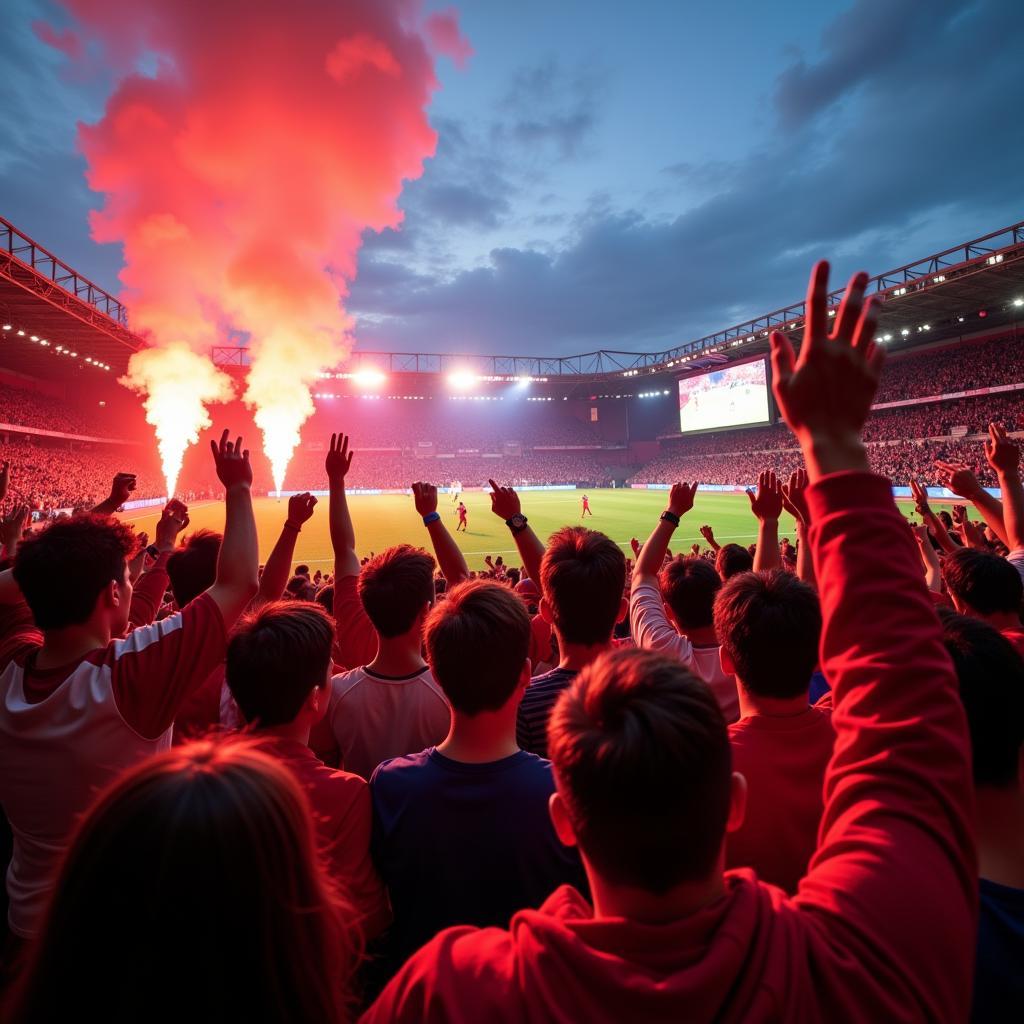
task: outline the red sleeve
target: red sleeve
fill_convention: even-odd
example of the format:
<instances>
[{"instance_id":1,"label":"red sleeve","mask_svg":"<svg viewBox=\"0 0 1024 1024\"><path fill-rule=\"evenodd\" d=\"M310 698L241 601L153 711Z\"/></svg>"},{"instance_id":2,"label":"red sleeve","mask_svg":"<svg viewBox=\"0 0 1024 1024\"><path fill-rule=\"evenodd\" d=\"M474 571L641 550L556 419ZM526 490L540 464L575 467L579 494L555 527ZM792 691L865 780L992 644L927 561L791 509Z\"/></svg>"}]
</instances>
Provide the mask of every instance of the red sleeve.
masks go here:
<instances>
[{"instance_id":1,"label":"red sleeve","mask_svg":"<svg viewBox=\"0 0 1024 1024\"><path fill-rule=\"evenodd\" d=\"M377 652L377 638L376 633L362 605L357 592L358 576L342 576L334 581L334 611L337 628L337 646L335 662L347 670L357 668L372 662Z\"/></svg>"},{"instance_id":2,"label":"red sleeve","mask_svg":"<svg viewBox=\"0 0 1024 1024\"><path fill-rule=\"evenodd\" d=\"M226 655L226 631L219 607L205 592L179 612L151 625L139 627L107 648L105 662L110 668L115 701L124 720L143 737L156 738L169 728L184 700L200 686Z\"/></svg>"},{"instance_id":3,"label":"red sleeve","mask_svg":"<svg viewBox=\"0 0 1024 1024\"><path fill-rule=\"evenodd\" d=\"M32 615L24 599L14 603L0 605L0 672L11 662L23 657L42 644L43 640L41 632L35 627Z\"/></svg>"},{"instance_id":4,"label":"red sleeve","mask_svg":"<svg viewBox=\"0 0 1024 1024\"><path fill-rule=\"evenodd\" d=\"M133 626L148 625L154 621L168 587L169 581L166 565L170 556L170 552L161 552L151 568L143 573L134 588L129 614L129 621Z\"/></svg>"},{"instance_id":5,"label":"red sleeve","mask_svg":"<svg viewBox=\"0 0 1024 1024\"><path fill-rule=\"evenodd\" d=\"M825 778L825 804L817 850L794 901L810 924L808 955L817 990L836 1002L825 1016L843 1017L849 1006L857 1006L860 1019L967 1020L970 1010L976 922L977 878L968 734L954 670L943 646L937 616L925 586L916 545L893 500L889 481L869 473L840 473L817 482L808 492L812 521L810 536L823 613L820 667L834 688L836 745Z\"/></svg>"}]
</instances>

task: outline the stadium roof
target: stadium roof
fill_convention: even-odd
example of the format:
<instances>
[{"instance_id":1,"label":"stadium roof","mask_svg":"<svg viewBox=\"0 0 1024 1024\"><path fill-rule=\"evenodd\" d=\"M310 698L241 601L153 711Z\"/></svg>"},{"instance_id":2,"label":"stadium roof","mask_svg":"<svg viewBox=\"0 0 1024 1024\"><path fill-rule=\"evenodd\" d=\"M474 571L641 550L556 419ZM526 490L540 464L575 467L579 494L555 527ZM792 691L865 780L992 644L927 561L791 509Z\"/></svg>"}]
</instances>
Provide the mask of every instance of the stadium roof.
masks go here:
<instances>
[{"instance_id":1,"label":"stadium roof","mask_svg":"<svg viewBox=\"0 0 1024 1024\"><path fill-rule=\"evenodd\" d=\"M7 328L0 338L3 365L41 377L124 372L129 356L145 343L129 329L127 311L121 303L0 216L0 317ZM1024 320L1024 225L1023 221L876 276L868 287L883 300L877 335L893 350L969 335ZM422 385L455 373L469 374L484 382L502 383L524 378L571 387L598 384L632 388L639 376L688 374L766 351L769 331L778 329L799 336L805 315L804 302L800 301L662 352L598 351L564 357L354 351L341 369L346 375L377 371ZM246 348L225 346L212 349L213 361L227 368L244 368L249 360ZM837 289L829 298L837 304L843 292Z\"/></svg>"},{"instance_id":2,"label":"stadium roof","mask_svg":"<svg viewBox=\"0 0 1024 1024\"><path fill-rule=\"evenodd\" d=\"M126 309L118 300L83 276L0 216L0 347L4 367L39 377L64 379L85 374L120 374L125 369L129 356L143 346L142 340L128 330Z\"/></svg>"}]
</instances>

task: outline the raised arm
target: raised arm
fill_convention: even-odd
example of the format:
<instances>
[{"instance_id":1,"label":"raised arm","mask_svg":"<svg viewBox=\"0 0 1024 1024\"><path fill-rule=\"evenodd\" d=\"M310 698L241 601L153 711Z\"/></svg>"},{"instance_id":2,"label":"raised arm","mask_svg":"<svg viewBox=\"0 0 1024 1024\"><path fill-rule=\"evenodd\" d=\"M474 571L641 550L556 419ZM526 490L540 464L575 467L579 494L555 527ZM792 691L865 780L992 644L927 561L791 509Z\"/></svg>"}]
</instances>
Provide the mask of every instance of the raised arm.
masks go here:
<instances>
[{"instance_id":1,"label":"raised arm","mask_svg":"<svg viewBox=\"0 0 1024 1024\"><path fill-rule=\"evenodd\" d=\"M188 507L173 498L164 508L154 534L154 545L157 549L157 555L148 569L142 573L134 587L129 612L129 620L133 627L154 622L170 581L166 567L169 557L181 532L189 525Z\"/></svg>"},{"instance_id":2,"label":"raised arm","mask_svg":"<svg viewBox=\"0 0 1024 1024\"><path fill-rule=\"evenodd\" d=\"M746 492L750 501L751 509L758 521L758 531L756 549L753 565L754 572L781 568L782 560L779 545L779 520L783 507L782 487L774 471L762 471L759 475L756 495L753 490L748 488Z\"/></svg>"},{"instance_id":3,"label":"raised arm","mask_svg":"<svg viewBox=\"0 0 1024 1024\"><path fill-rule=\"evenodd\" d=\"M920 559L907 524L895 506L888 480L870 473L860 433L876 389L882 356L873 343L877 314L873 300L864 303L867 274L857 274L847 290L831 337L827 329L827 264L818 264L812 274L805 334L798 361L786 336L772 334L773 387L781 413L801 443L810 477L811 533L823 612L821 663L834 691L836 742L824 786L825 803L818 848L794 901L808 918L808 968L827 1002L816 1011L825 1019L838 1018L854 1004L863 1019L889 1019L894 1005L909 1019L966 1020L970 1009L977 889L968 737L955 676L921 572Z\"/></svg>"},{"instance_id":4,"label":"raised arm","mask_svg":"<svg viewBox=\"0 0 1024 1024\"><path fill-rule=\"evenodd\" d=\"M335 558L334 571L336 582L340 577L359 576L360 564L355 548L355 534L347 502L345 478L350 469L354 452L349 449L349 436L340 433L332 435L325 466L329 484L329 520L331 540Z\"/></svg>"},{"instance_id":5,"label":"raised arm","mask_svg":"<svg viewBox=\"0 0 1024 1024\"><path fill-rule=\"evenodd\" d=\"M543 544L528 524L526 517L522 515L520 498L512 487L500 487L492 478L489 483L492 488L491 499L493 513L506 522L512 533L513 539L529 578L533 579L539 588L541 584L541 564L545 548Z\"/></svg>"},{"instance_id":6,"label":"raised arm","mask_svg":"<svg viewBox=\"0 0 1024 1024\"><path fill-rule=\"evenodd\" d=\"M911 528L920 553L927 588L934 593L941 593L942 589L941 564L934 547L930 541L927 527L922 524L912 524Z\"/></svg>"},{"instance_id":7,"label":"raised arm","mask_svg":"<svg viewBox=\"0 0 1024 1024\"><path fill-rule=\"evenodd\" d=\"M633 584L656 582L666 556L671 538L677 528L682 517L693 508L696 493L699 486L697 482L690 483L678 482L671 487L667 508L660 518L658 523L639 552L633 574Z\"/></svg>"},{"instance_id":8,"label":"raised arm","mask_svg":"<svg viewBox=\"0 0 1024 1024\"><path fill-rule=\"evenodd\" d=\"M92 508L91 513L99 515L112 515L129 499L136 486L136 475L129 473L117 473L113 480L110 495L103 501Z\"/></svg>"},{"instance_id":9,"label":"raised arm","mask_svg":"<svg viewBox=\"0 0 1024 1024\"><path fill-rule=\"evenodd\" d=\"M437 511L437 487L425 482L415 482L412 486L416 510L428 530L439 566L450 588L469 578L469 570L463 554L444 524L440 515Z\"/></svg>"},{"instance_id":10,"label":"raised arm","mask_svg":"<svg viewBox=\"0 0 1024 1024\"><path fill-rule=\"evenodd\" d=\"M216 580L208 592L219 608L226 627L230 628L258 591L258 539L251 497L252 473L248 450L243 450L241 436L233 445L229 439L229 431L225 430L218 444L211 440L211 447L218 477L225 488L225 528L218 559Z\"/></svg>"},{"instance_id":11,"label":"raised arm","mask_svg":"<svg viewBox=\"0 0 1024 1024\"><path fill-rule=\"evenodd\" d=\"M933 511L930 506L926 488L915 478L911 478L910 483L911 492L915 500L915 509L922 519L941 550L947 554L954 552L958 548L950 537L943 522Z\"/></svg>"},{"instance_id":12,"label":"raised arm","mask_svg":"<svg viewBox=\"0 0 1024 1024\"><path fill-rule=\"evenodd\" d=\"M797 551L797 577L812 585L816 584L811 547L809 540L810 513L806 495L809 482L807 471L801 468L791 473L788 483L782 486L782 495L784 507L795 519L798 542Z\"/></svg>"},{"instance_id":13,"label":"raised arm","mask_svg":"<svg viewBox=\"0 0 1024 1024\"><path fill-rule=\"evenodd\" d=\"M1024 490L1022 486L1019 468L1020 454L1018 445L1011 440L1004 427L996 422L989 425L989 438L985 443L986 458L996 473L1002 491L1004 519L1006 535L1005 542L1012 552L1024 548Z\"/></svg>"},{"instance_id":14,"label":"raised arm","mask_svg":"<svg viewBox=\"0 0 1024 1024\"><path fill-rule=\"evenodd\" d=\"M965 463L938 461L934 464L939 471L940 484L972 503L987 524L1005 545L1007 540L1002 503L983 488L973 471Z\"/></svg>"},{"instance_id":15,"label":"raised arm","mask_svg":"<svg viewBox=\"0 0 1024 1024\"><path fill-rule=\"evenodd\" d=\"M716 552L720 550L721 546L717 541L713 532L713 528L709 525L705 524L700 527L700 532L712 550Z\"/></svg>"},{"instance_id":16,"label":"raised arm","mask_svg":"<svg viewBox=\"0 0 1024 1024\"><path fill-rule=\"evenodd\" d=\"M266 562L259 586L259 590L254 603L258 606L280 599L289 580L297 538L304 523L310 519L318 500L308 492L294 495L289 498L287 518L275 546Z\"/></svg>"},{"instance_id":17,"label":"raised arm","mask_svg":"<svg viewBox=\"0 0 1024 1024\"><path fill-rule=\"evenodd\" d=\"M5 557L14 558L23 536L30 512L28 505L22 505L12 509L3 519L0 523L0 541L2 541L2 552Z\"/></svg>"}]
</instances>

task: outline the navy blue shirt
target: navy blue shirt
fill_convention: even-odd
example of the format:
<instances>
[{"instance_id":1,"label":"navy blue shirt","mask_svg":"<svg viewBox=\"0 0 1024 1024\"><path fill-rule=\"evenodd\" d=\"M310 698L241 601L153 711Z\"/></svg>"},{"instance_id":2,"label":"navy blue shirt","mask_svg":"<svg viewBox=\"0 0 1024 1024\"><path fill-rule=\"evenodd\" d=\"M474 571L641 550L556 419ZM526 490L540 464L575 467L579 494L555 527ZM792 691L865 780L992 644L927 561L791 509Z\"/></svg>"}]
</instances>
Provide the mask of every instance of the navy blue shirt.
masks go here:
<instances>
[{"instance_id":1,"label":"navy blue shirt","mask_svg":"<svg viewBox=\"0 0 1024 1024\"><path fill-rule=\"evenodd\" d=\"M554 785L549 762L522 750L500 761L478 764L457 762L430 748L419 753L386 761L375 770L370 781L374 817L372 857L390 894L394 916L388 947L388 958L400 963L443 928L459 924L506 927L516 910L538 907L560 884L571 884L586 892L585 878L577 852L558 841L547 811Z\"/></svg>"},{"instance_id":2,"label":"navy blue shirt","mask_svg":"<svg viewBox=\"0 0 1024 1024\"><path fill-rule=\"evenodd\" d=\"M975 1023L1024 1020L1024 890L1006 886L981 878L980 883L980 909L975 982L971 1020Z\"/></svg>"},{"instance_id":3,"label":"navy blue shirt","mask_svg":"<svg viewBox=\"0 0 1024 1024\"><path fill-rule=\"evenodd\" d=\"M536 677L529 684L521 701L517 716L517 743L522 749L546 758L548 754L547 743L547 724L554 706L562 692L577 675L576 671L557 667L547 673Z\"/></svg>"}]
</instances>

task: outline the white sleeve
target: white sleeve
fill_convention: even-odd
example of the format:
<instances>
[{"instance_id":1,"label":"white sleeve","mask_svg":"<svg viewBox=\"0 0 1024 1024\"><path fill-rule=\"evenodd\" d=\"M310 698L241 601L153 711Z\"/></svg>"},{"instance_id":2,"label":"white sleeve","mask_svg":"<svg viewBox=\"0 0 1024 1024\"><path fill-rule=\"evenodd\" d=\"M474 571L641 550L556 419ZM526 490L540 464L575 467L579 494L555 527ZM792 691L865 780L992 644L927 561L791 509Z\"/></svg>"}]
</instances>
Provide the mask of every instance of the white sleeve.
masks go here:
<instances>
[{"instance_id":1,"label":"white sleeve","mask_svg":"<svg viewBox=\"0 0 1024 1024\"><path fill-rule=\"evenodd\" d=\"M667 618L659 588L656 583L640 582L633 585L630 597L630 623L633 640L637 647L674 656L688 668L693 668L693 649L689 640L677 632Z\"/></svg>"},{"instance_id":2,"label":"white sleeve","mask_svg":"<svg viewBox=\"0 0 1024 1024\"><path fill-rule=\"evenodd\" d=\"M1015 567L1024 581L1024 548L1016 548L1007 555L1008 562Z\"/></svg>"}]
</instances>

